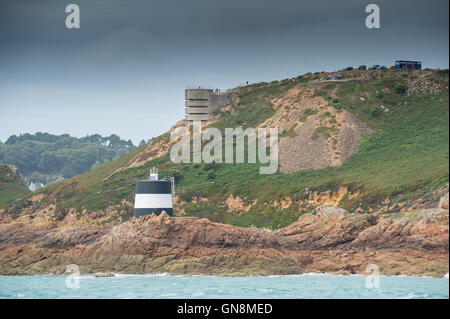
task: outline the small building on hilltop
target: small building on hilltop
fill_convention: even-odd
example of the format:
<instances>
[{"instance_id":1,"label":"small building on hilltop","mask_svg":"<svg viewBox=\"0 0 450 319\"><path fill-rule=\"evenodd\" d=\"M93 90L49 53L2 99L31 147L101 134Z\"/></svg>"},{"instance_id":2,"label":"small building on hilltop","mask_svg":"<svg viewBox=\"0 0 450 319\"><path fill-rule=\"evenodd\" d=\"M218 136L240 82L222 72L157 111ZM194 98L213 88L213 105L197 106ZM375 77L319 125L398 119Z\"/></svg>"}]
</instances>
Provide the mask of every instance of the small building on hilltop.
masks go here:
<instances>
[{"instance_id":1,"label":"small building on hilltop","mask_svg":"<svg viewBox=\"0 0 450 319\"><path fill-rule=\"evenodd\" d=\"M199 88L197 89L185 89L185 114L186 112L185 120L189 121L193 121L197 120L202 121L208 121L210 118L210 114L220 106L224 106L230 103L230 98L228 93L220 92L217 88L216 90L210 89Z\"/></svg>"}]
</instances>

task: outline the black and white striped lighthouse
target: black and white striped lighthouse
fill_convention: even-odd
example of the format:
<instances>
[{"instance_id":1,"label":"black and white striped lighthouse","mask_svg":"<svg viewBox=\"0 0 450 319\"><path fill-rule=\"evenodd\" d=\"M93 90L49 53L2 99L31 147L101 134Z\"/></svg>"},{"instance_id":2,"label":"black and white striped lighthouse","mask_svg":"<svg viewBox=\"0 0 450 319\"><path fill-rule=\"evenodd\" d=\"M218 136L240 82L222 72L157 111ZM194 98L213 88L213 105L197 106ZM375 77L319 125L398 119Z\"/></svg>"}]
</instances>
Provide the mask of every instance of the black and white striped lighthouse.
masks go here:
<instances>
[{"instance_id":1,"label":"black and white striped lighthouse","mask_svg":"<svg viewBox=\"0 0 450 319\"><path fill-rule=\"evenodd\" d=\"M137 181L136 185L136 189L134 211L134 217L137 218L144 215L152 214L159 215L164 211L170 216L173 216L172 198L172 194L174 190L174 180L171 178L160 180L158 178L158 171L154 166L150 171L150 175L148 180Z\"/></svg>"}]
</instances>

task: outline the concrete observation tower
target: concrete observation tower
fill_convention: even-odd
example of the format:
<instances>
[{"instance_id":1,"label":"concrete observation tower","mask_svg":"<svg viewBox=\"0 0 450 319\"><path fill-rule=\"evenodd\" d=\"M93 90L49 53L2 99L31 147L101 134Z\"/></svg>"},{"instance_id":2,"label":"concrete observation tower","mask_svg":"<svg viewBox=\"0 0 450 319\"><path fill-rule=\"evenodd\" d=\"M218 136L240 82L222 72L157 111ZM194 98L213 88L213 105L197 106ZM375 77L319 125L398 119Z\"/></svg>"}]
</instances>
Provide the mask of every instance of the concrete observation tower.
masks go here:
<instances>
[{"instance_id":1,"label":"concrete observation tower","mask_svg":"<svg viewBox=\"0 0 450 319\"><path fill-rule=\"evenodd\" d=\"M210 119L210 115L219 107L224 106L231 103L230 93L225 92L221 92L217 89L195 88L197 89L185 89L185 114L186 112L185 120L189 122L192 121L207 121Z\"/></svg>"},{"instance_id":2,"label":"concrete observation tower","mask_svg":"<svg viewBox=\"0 0 450 319\"><path fill-rule=\"evenodd\" d=\"M149 180L136 181L136 189L134 209L134 218L150 214L160 215L164 210L169 216L173 216L173 211L172 200L175 195L174 177L165 177L161 180L158 179L158 171L154 166L150 171Z\"/></svg>"}]
</instances>

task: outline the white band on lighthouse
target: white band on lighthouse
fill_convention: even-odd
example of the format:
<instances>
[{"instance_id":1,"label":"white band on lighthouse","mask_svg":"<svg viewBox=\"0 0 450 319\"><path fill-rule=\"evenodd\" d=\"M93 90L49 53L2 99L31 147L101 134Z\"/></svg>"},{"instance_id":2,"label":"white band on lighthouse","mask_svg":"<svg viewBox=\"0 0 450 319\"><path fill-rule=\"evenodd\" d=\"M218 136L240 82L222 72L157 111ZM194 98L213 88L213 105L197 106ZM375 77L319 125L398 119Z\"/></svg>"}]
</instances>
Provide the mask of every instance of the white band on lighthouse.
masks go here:
<instances>
[{"instance_id":1,"label":"white band on lighthouse","mask_svg":"<svg viewBox=\"0 0 450 319\"><path fill-rule=\"evenodd\" d=\"M172 200L171 193L167 194L136 194L135 199L135 207L136 209L145 208L172 208Z\"/></svg>"}]
</instances>

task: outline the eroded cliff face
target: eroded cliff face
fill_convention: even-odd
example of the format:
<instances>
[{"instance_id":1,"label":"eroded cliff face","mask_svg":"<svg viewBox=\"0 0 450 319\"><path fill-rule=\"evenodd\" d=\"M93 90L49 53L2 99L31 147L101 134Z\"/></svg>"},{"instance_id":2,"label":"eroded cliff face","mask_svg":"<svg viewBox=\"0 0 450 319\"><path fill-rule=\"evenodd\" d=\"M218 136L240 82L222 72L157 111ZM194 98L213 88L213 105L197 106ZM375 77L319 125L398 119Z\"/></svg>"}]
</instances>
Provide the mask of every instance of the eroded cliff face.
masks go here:
<instances>
[{"instance_id":1,"label":"eroded cliff face","mask_svg":"<svg viewBox=\"0 0 450 319\"><path fill-rule=\"evenodd\" d=\"M448 272L449 265L448 209L448 197L436 208L408 212L399 217L384 216L380 217L355 213L348 213L343 209L324 205L317 208L313 213L300 217L298 221L283 229L276 231L253 228L244 228L212 222L206 219L182 217L170 218L166 214L146 216L128 221L113 227L104 227L81 225L63 226L55 224L37 225L18 221L0 225L0 273L5 275L64 273L68 264L78 264L82 273L107 272L136 273L165 272L179 274L247 275L296 274L305 272L364 273L368 264L376 264L382 274L391 275L397 274L442 276Z\"/></svg>"},{"instance_id":2,"label":"eroded cliff face","mask_svg":"<svg viewBox=\"0 0 450 319\"><path fill-rule=\"evenodd\" d=\"M351 155L357 152L359 148L359 142L363 135L368 135L373 132L366 124L351 113L345 110L337 110L322 97L317 95L318 88L296 86L286 92L283 96L272 101L273 106L276 110L275 115L262 123L259 127L277 127L281 135L279 145L280 171L288 173L309 169L316 169L340 165Z\"/></svg>"}]
</instances>

